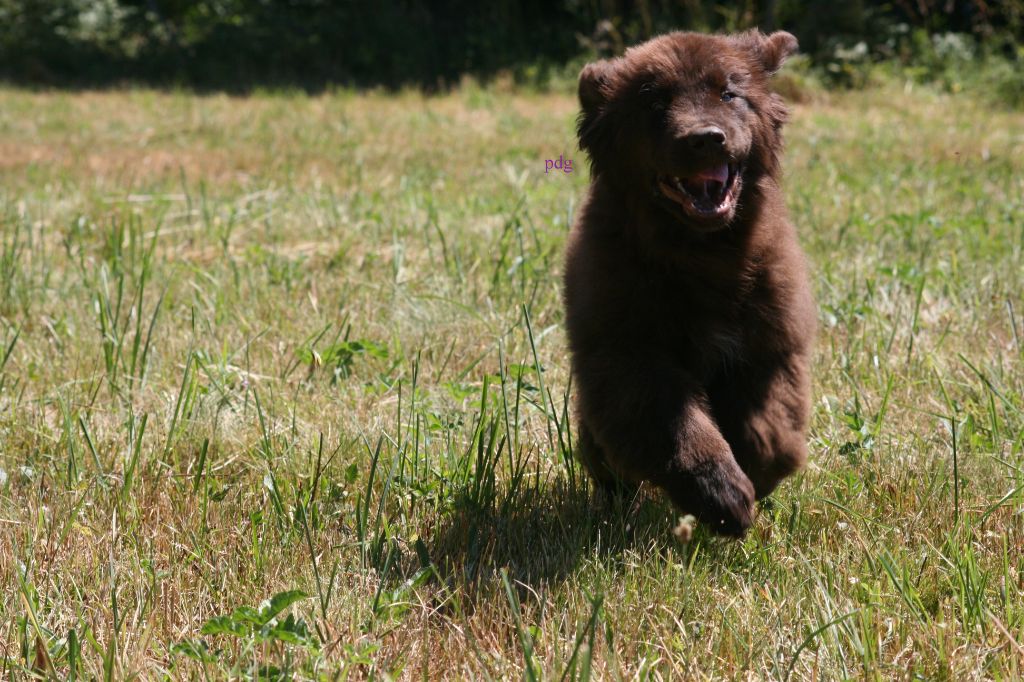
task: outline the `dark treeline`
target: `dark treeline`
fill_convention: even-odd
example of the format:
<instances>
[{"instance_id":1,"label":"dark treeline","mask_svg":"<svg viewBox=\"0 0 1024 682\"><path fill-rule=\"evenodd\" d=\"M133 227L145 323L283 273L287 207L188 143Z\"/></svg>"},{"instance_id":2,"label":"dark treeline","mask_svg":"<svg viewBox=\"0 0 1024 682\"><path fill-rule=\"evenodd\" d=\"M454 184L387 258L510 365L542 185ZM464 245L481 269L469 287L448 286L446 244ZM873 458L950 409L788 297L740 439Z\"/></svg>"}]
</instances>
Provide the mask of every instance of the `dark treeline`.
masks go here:
<instances>
[{"instance_id":1,"label":"dark treeline","mask_svg":"<svg viewBox=\"0 0 1024 682\"><path fill-rule=\"evenodd\" d=\"M0 0L0 78L20 84L87 86L129 82L237 90L260 86L290 86L316 90L328 85L445 87L467 73L483 79L508 70L519 80L539 84L587 56L612 54L651 35L677 28L722 31L753 27L789 29L799 37L804 52L820 65L848 58L913 61L922 50L954 33L953 47L972 53L996 53L1019 62L1018 40L1024 35L1024 0L749 0L728 3L703 0L433 0Z\"/></svg>"}]
</instances>

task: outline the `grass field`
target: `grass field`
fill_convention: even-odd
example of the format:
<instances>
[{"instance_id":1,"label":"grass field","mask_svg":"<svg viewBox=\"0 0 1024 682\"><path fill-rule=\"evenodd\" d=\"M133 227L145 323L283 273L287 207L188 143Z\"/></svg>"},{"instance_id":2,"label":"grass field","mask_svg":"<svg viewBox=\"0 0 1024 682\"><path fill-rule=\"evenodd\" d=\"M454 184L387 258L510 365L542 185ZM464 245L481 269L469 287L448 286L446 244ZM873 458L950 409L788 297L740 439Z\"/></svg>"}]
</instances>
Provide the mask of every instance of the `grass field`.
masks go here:
<instances>
[{"instance_id":1,"label":"grass field","mask_svg":"<svg viewBox=\"0 0 1024 682\"><path fill-rule=\"evenodd\" d=\"M810 465L776 492L744 541L717 540L699 528L686 545L672 537L677 515L655 494L634 502L597 499L570 455L574 436L559 284L564 238L588 176L573 136L574 98L466 87L451 94L267 94L241 98L150 92L52 93L0 90L0 677L181 678L874 679L1020 679L1024 672L1024 313L1024 114L902 86L816 97L795 106L788 134L786 195L810 259L820 314ZM574 173L544 173L544 160L572 157Z\"/></svg>"}]
</instances>

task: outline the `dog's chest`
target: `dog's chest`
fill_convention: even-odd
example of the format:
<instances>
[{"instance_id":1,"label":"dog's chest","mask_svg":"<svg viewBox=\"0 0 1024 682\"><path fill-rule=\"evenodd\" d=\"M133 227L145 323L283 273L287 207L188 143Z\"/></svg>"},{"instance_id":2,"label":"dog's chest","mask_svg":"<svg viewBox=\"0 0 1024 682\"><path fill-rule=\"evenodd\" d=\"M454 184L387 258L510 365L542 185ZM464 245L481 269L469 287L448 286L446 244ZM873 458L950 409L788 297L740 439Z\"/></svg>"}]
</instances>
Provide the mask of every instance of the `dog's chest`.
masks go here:
<instances>
[{"instance_id":1,"label":"dog's chest","mask_svg":"<svg viewBox=\"0 0 1024 682\"><path fill-rule=\"evenodd\" d=\"M697 375L712 374L741 360L752 338L761 324L753 302L759 293L753 283L744 280L724 283L696 282L688 278L667 278L656 284L657 294L650 299L659 311L661 340L668 352L688 365L691 372Z\"/></svg>"}]
</instances>

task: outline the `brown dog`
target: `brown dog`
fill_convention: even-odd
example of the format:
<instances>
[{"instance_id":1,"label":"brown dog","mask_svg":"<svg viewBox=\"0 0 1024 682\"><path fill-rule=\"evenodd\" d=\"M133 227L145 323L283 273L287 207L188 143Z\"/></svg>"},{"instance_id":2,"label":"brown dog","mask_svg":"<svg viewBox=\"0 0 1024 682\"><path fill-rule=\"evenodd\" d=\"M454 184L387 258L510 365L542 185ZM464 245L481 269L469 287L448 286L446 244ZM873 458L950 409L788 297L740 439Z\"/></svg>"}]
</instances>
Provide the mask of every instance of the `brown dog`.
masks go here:
<instances>
[{"instance_id":1,"label":"brown dog","mask_svg":"<svg viewBox=\"0 0 1024 682\"><path fill-rule=\"evenodd\" d=\"M578 454L598 482L607 485L648 481L664 489L675 504L725 535L741 535L752 522L754 500L765 496L805 462L810 395L809 366L816 318L805 262L785 208L779 182L785 104L768 86L768 79L798 47L792 34L750 32L727 37L673 32L631 49L621 58L589 64L580 74L579 140L592 162L592 182L568 245L564 290L579 422Z\"/></svg>"}]
</instances>

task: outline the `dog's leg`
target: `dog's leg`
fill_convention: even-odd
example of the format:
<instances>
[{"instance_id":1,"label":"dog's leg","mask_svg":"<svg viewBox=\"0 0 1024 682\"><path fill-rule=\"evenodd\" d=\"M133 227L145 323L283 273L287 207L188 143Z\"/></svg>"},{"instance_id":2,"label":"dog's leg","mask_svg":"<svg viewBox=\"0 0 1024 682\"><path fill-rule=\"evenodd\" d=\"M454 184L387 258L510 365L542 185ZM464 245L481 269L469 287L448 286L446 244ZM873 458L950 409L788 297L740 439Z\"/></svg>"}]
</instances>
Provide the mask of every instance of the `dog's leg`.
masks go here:
<instances>
[{"instance_id":1,"label":"dog's leg","mask_svg":"<svg viewBox=\"0 0 1024 682\"><path fill-rule=\"evenodd\" d=\"M581 413L594 443L605 456L608 470L626 473L633 481L647 480L663 489L681 510L695 514L716 532L729 535L741 535L753 519L754 488L738 465L726 440L718 430L706 407L706 401L698 387L667 358L646 356L640 357L610 352L577 353L575 360Z\"/></svg>"},{"instance_id":2,"label":"dog's leg","mask_svg":"<svg viewBox=\"0 0 1024 682\"><path fill-rule=\"evenodd\" d=\"M575 454L577 458L585 467L596 485L610 498L620 495L625 495L636 492L637 484L612 468L601 446L597 444L585 422L580 419L578 436L575 446Z\"/></svg>"},{"instance_id":3,"label":"dog's leg","mask_svg":"<svg viewBox=\"0 0 1024 682\"><path fill-rule=\"evenodd\" d=\"M800 353L775 361L753 360L745 367L720 378L713 386L711 391L714 415L740 466L754 485L759 500L772 492L782 480L803 466L807 456L806 438L810 407L809 359Z\"/></svg>"}]
</instances>

